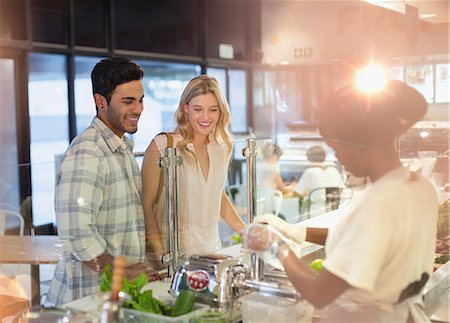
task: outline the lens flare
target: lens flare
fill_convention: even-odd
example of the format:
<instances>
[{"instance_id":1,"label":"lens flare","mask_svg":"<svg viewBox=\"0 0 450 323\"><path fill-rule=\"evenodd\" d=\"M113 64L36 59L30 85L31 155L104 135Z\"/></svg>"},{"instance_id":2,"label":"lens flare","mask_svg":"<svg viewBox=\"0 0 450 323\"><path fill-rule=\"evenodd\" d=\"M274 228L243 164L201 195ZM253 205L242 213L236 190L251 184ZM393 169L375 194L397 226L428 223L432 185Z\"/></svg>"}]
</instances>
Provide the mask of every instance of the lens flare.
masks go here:
<instances>
[{"instance_id":1,"label":"lens flare","mask_svg":"<svg viewBox=\"0 0 450 323\"><path fill-rule=\"evenodd\" d=\"M383 88L387 80L386 71L382 66L375 64L371 64L366 67L358 71L356 75L356 83L358 88L362 91L369 93L377 92Z\"/></svg>"},{"instance_id":2,"label":"lens flare","mask_svg":"<svg viewBox=\"0 0 450 323\"><path fill-rule=\"evenodd\" d=\"M427 131L421 131L419 134L419 135L421 138L425 138L429 136L431 134Z\"/></svg>"}]
</instances>

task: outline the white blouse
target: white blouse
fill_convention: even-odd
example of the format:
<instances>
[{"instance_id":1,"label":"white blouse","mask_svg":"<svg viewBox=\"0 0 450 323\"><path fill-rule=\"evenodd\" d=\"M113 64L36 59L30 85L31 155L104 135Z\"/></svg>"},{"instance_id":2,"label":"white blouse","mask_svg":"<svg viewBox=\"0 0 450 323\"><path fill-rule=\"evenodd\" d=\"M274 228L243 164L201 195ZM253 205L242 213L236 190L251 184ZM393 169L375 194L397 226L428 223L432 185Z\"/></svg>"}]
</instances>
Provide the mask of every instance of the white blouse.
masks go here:
<instances>
[{"instance_id":1,"label":"white blouse","mask_svg":"<svg viewBox=\"0 0 450 323\"><path fill-rule=\"evenodd\" d=\"M183 164L177 169L178 179L178 201L180 240L181 247L185 252L187 256L196 253L213 252L221 248L221 244L218 225L220 214L222 193L223 193L227 177L228 167L227 145L212 142L207 145L207 150L209 158L209 172L206 180L204 177L198 162L188 158L183 158ZM167 145L167 138L163 135L159 135L154 139L161 154L164 155L164 149ZM174 147L181 139L181 135L173 133ZM194 146L190 143L187 148L195 152Z\"/></svg>"}]
</instances>

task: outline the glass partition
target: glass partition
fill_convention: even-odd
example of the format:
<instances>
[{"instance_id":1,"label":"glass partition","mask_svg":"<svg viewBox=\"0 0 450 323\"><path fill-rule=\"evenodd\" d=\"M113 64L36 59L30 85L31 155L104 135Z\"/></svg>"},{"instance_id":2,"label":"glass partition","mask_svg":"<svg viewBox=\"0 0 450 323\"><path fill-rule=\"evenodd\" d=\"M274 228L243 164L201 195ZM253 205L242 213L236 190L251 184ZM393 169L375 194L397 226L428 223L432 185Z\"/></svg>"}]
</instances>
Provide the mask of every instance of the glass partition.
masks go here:
<instances>
[{"instance_id":1,"label":"glass partition","mask_svg":"<svg viewBox=\"0 0 450 323\"><path fill-rule=\"evenodd\" d=\"M312 140L288 140L284 138L272 139L255 139L258 152L256 160L256 192L257 201L256 214L273 213L291 223L297 223L330 210L325 207L314 213L315 207L312 203L315 198L309 195L314 188L299 184L307 170L319 166L319 163L309 160L308 151L313 147L322 147L325 152L325 158L321 167L333 169L341 176L342 184L323 184L319 186L340 186L352 189L341 193L340 203L358 194L365 185L364 179L355 178L344 169L335 158L333 150L323 142ZM247 160L241 151L247 147L247 138L234 140L230 159L226 161L224 153L229 147L221 144L211 144L206 148L211 155L216 154L221 157L209 157L209 174L200 173L201 168L198 163L188 151L179 154L183 157L183 166L179 167L177 180L179 187L177 200L179 215L204 212L210 214L208 203L217 203L210 195L222 188L243 220L247 223L247 185L248 179ZM25 221L24 234L55 234L57 229L54 203L55 195L55 184L61 165L61 155L57 159L29 164L1 163L0 169L2 188L0 199L0 209L8 209L21 214ZM441 200L448 198L448 151L444 151L438 147L434 150L425 146L414 146L405 137L399 146L408 158L401 158L405 165L417 159L424 165L431 159L437 159L432 168L425 174L434 184ZM46 194L34 194L20 201L18 197L20 192L20 178L15 175L26 173L29 168L42 170L38 175L47 188ZM222 218L218 218L219 230L222 246L233 244L231 237L234 233ZM430 136L438 136L449 128L428 129L422 124L410 130L418 133L428 131ZM19 222L12 218L7 221L5 232L17 232ZM157 176L161 171L156 163L165 154L163 149L155 154L149 163L157 167ZM144 157L140 156L137 160L141 171ZM147 181L151 183L158 178L153 175ZM38 204L47 206L44 208L35 207L37 198ZM32 217L42 220L31 222ZM323 191L314 194L327 195ZM207 222L199 220L200 226ZM80 164L79 171L85 167ZM197 222L189 224L195 226Z\"/></svg>"},{"instance_id":2,"label":"glass partition","mask_svg":"<svg viewBox=\"0 0 450 323\"><path fill-rule=\"evenodd\" d=\"M289 223L311 225L310 220L320 219L325 226L330 219L331 211L361 192L359 186L349 185L348 176L336 161L332 150L321 142L309 141L302 142L279 139L259 138L255 140L258 153L256 160L256 215L268 213L275 214ZM183 164L177 167L176 177L176 195L172 195L170 208L177 208L180 250L186 255L198 252L210 252L236 244L235 233L231 224L233 218L220 213L221 208L228 198L242 221L247 223L247 189L248 173L245 159L241 150L247 146L247 137L233 141L234 153L228 145L212 143L207 146L186 147L201 157L206 150L210 156L205 167L205 158L196 158L187 150L176 151L183 159ZM143 167L148 167L142 178L143 188L142 202L146 210L145 219L131 216L137 212L136 206L141 202L136 195L125 193L129 187L128 181L118 176L106 176L106 184L115 188L106 195L92 189L101 176L101 168L97 168L98 159L92 158L79 159L76 164L61 163L61 159L39 163L45 169L54 169L54 172L44 172L40 175L52 190L45 197L38 195L41 204L53 205L55 194L55 183L60 182L67 192L65 200L57 198L57 214L68 214L69 209L84 215L78 224L82 230L88 230L94 222L98 231L107 234L112 226L125 225L135 229L129 230L132 235L147 226L147 240L158 239L163 243L164 236L151 236L151 228L159 228L163 233L169 220L163 213L158 213L166 207L164 189L156 198L164 170L160 169L157 162L164 156L165 141L148 151ZM30 196L19 203L12 202L2 195L0 201L2 215L8 209L24 219L24 234L44 235L59 233L63 240L67 238L67 231L61 231L61 221L67 221L67 216L56 218L54 209L48 212L32 207L31 201L36 196ZM325 164L337 171L346 181L335 204L336 192L323 190L312 195L312 188L307 192L300 192L297 185L308 169L315 167L314 162L308 159L308 152L311 146L320 146L326 151ZM21 221L15 214L0 221L0 232L9 235L20 233ZM427 175L435 183L441 201L449 198L448 192L443 189L448 186L448 179L439 177L436 169L431 169ZM117 165L117 174L133 171L135 180L139 183L140 170L124 160ZM431 158L448 159L448 153L416 151L417 156L425 163ZM20 174L25 170L36 165L9 165L1 164L0 174L6 174L15 169ZM282 164L283 157L292 161L292 168L297 169L299 177L294 180L285 170L286 164ZM160 248L160 252L146 253L147 261L160 264L160 258L166 251ZM55 225L47 226L31 225L31 214ZM9 182L8 191L14 195L19 193L19 182ZM60 167L67 170L76 169L71 176L60 177ZM234 177L238 170L243 180L230 185L229 178ZM82 179L86 181L86 189L79 189L73 184ZM91 208L102 210L97 218L89 217ZM236 159L240 159L240 169L229 167ZM279 174L284 186L279 187L274 174ZM158 214L153 222L148 221L151 214ZM176 231L174 225L169 230L174 236ZM147 196L151 190L153 198ZM49 273L51 279L53 272L52 268ZM108 217L104 216L107 209Z\"/></svg>"}]
</instances>

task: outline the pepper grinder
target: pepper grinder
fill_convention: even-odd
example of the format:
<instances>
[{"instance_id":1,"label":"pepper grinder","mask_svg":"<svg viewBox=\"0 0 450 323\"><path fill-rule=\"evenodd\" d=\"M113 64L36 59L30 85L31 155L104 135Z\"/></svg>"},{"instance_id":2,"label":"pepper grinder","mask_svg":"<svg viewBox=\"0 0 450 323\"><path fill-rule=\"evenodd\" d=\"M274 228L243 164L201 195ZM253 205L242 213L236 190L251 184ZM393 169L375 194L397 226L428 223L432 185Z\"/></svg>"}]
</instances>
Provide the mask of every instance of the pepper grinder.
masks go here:
<instances>
[{"instance_id":1,"label":"pepper grinder","mask_svg":"<svg viewBox=\"0 0 450 323\"><path fill-rule=\"evenodd\" d=\"M110 299L103 304L101 317L100 322L103 323L120 323L120 316L119 318L120 311L120 302L119 293L122 288L122 283L125 275L126 265L126 260L124 256L119 256L114 259L113 265L112 286L112 290L111 294Z\"/></svg>"}]
</instances>

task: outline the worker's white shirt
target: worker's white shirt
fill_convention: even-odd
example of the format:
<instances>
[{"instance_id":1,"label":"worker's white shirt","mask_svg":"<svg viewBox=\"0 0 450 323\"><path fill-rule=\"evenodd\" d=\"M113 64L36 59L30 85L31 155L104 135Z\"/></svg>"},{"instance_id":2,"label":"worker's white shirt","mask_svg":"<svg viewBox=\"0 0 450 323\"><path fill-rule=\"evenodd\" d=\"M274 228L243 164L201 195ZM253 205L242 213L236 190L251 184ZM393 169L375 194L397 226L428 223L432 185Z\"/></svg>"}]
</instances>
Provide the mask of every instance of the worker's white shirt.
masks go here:
<instances>
[{"instance_id":1,"label":"worker's white shirt","mask_svg":"<svg viewBox=\"0 0 450 323\"><path fill-rule=\"evenodd\" d=\"M420 280L423 272L431 276L435 246L437 209L438 203L434 189L430 182L424 178L414 181L409 180L409 171L405 168L398 168L375 182L368 190L352 203L337 225L330 229L326 244L326 258L323 265L328 271L346 281L352 287L337 299L332 306L342 306L351 312L374 304L383 322L405 322L413 298L396 305L402 292L410 283Z\"/></svg>"},{"instance_id":2,"label":"worker's white shirt","mask_svg":"<svg viewBox=\"0 0 450 323\"><path fill-rule=\"evenodd\" d=\"M341 175L335 167L320 167L315 166L311 167L308 167L303 173L301 177L296 186L295 191L302 195L306 195L312 190L316 188L323 187L343 187L344 183Z\"/></svg>"}]
</instances>

